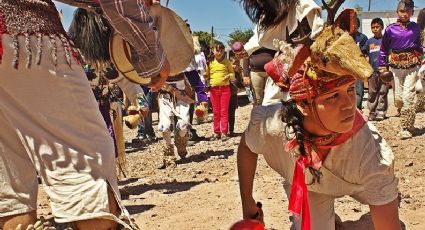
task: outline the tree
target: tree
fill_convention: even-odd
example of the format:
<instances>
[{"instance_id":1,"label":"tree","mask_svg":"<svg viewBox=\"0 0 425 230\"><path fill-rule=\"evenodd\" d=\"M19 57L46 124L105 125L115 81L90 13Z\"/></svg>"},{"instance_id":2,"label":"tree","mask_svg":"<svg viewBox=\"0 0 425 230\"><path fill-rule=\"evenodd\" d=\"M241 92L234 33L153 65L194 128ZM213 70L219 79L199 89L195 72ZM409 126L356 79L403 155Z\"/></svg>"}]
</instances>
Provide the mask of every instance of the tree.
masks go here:
<instances>
[{"instance_id":1,"label":"tree","mask_svg":"<svg viewBox=\"0 0 425 230\"><path fill-rule=\"evenodd\" d=\"M231 46L234 42L238 41L244 43L248 42L248 40L252 37L254 33L253 33L252 29L250 29L242 30L238 29L229 34L229 36L228 45Z\"/></svg>"},{"instance_id":2,"label":"tree","mask_svg":"<svg viewBox=\"0 0 425 230\"><path fill-rule=\"evenodd\" d=\"M192 35L198 36L200 44L202 48L204 53L205 53L205 51L210 49L211 41L211 33L203 31L196 31L192 33L194 34ZM214 44L219 42L218 40L214 39Z\"/></svg>"}]
</instances>

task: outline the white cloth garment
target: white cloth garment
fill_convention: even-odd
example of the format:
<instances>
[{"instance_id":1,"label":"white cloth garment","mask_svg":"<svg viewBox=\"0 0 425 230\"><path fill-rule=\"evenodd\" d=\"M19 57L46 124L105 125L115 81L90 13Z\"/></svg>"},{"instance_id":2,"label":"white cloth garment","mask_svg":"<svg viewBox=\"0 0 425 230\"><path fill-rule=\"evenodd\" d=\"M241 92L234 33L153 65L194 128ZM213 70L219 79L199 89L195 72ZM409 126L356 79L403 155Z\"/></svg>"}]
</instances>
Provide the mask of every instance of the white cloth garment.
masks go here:
<instances>
[{"instance_id":1,"label":"white cloth garment","mask_svg":"<svg viewBox=\"0 0 425 230\"><path fill-rule=\"evenodd\" d=\"M329 153L320 170L322 174L320 182L307 186L309 199L312 230L331 230L335 228L334 199L348 194L361 203L372 205L381 205L386 204L397 198L398 192L397 186L398 180L394 174L394 156L391 149L376 129L371 123L368 123L342 145L332 148ZM267 106L258 106L253 108L249 125L245 133L245 142L252 152L263 155L267 163L284 178L286 184L291 184L295 163L295 157L299 154L298 150L285 153L284 146L287 141L285 133L285 125L281 120L281 110L283 105L279 103ZM312 176L306 169L306 184L311 184ZM296 229L300 229L299 223L295 223ZM286 189L288 196L290 189Z\"/></svg>"}]
</instances>

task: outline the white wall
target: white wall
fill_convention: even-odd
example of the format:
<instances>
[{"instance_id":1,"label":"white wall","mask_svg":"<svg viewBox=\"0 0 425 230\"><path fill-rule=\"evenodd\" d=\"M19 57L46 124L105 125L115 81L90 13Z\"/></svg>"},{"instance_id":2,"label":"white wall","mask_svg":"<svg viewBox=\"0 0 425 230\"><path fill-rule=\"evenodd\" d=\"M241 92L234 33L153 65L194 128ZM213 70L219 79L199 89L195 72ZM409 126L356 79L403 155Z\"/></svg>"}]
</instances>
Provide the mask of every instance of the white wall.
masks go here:
<instances>
[{"instance_id":1,"label":"white wall","mask_svg":"<svg viewBox=\"0 0 425 230\"><path fill-rule=\"evenodd\" d=\"M362 12L360 16L359 17L361 21L361 27L359 31L363 33L369 38L373 36L373 33L372 33L370 28L372 19L378 17L382 19L384 23L384 27L385 27L390 24L396 22L397 18L396 12L392 11L388 11L386 12ZM414 16L410 20L416 22L417 18L418 10L416 10Z\"/></svg>"}]
</instances>

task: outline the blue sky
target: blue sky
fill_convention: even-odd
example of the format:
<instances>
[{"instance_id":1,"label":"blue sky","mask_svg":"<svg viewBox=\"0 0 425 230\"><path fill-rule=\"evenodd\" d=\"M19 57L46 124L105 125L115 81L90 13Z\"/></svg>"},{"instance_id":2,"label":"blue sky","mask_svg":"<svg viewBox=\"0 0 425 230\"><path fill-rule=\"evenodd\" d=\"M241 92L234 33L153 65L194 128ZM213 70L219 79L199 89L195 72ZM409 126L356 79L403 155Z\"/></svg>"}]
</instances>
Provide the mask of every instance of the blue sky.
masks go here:
<instances>
[{"instance_id":1,"label":"blue sky","mask_svg":"<svg viewBox=\"0 0 425 230\"><path fill-rule=\"evenodd\" d=\"M240 5L238 0L170 0L169 7L179 14L184 19L188 19L189 22L193 31L211 31L213 25L215 33L218 35L218 40L224 41L228 39L227 35L237 29L251 29L253 25ZM371 0L371 11L391 11L395 10L398 0ZM56 3L57 7L63 10L63 23L65 28L67 29L71 21L74 8L61 3ZM357 5L364 8L362 9L367 12L369 0L346 0L342 7L343 8L353 7ZM415 0L417 8L425 8L425 0ZM321 5L321 0L313 0L320 5ZM165 4L166 0L160 1Z\"/></svg>"}]
</instances>

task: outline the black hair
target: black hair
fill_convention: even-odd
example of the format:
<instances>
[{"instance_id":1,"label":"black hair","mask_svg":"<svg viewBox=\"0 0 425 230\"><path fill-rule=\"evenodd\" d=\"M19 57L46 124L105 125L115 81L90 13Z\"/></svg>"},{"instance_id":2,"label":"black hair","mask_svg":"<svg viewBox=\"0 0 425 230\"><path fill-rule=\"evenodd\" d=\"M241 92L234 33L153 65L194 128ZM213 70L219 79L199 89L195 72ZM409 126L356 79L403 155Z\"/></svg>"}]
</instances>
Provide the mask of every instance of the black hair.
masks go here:
<instances>
[{"instance_id":1,"label":"black hair","mask_svg":"<svg viewBox=\"0 0 425 230\"><path fill-rule=\"evenodd\" d=\"M276 26L288 16L289 10L293 9L298 2L298 0L261 0L263 1L255 0L239 0L248 16L252 21L259 25L261 29L265 29Z\"/></svg>"},{"instance_id":2,"label":"black hair","mask_svg":"<svg viewBox=\"0 0 425 230\"><path fill-rule=\"evenodd\" d=\"M384 28L384 24L382 19L380 18L373 18L371 22L371 26L373 24L378 24L382 27L380 28Z\"/></svg>"},{"instance_id":3,"label":"black hair","mask_svg":"<svg viewBox=\"0 0 425 230\"><path fill-rule=\"evenodd\" d=\"M414 5L415 5L413 0L400 0L398 5L397 7L397 11L401 6L404 7L406 9L412 9L412 10L414 9Z\"/></svg>"},{"instance_id":4,"label":"black hair","mask_svg":"<svg viewBox=\"0 0 425 230\"><path fill-rule=\"evenodd\" d=\"M304 135L303 120L304 116L298 108L296 103L293 99L288 101L282 101L283 106L282 113L283 111L282 121L287 124L286 125L285 129L286 133L288 139L292 137L289 136L289 129L292 128L293 132L295 135L296 140L300 147L299 150L301 154L301 155L306 156L306 151L304 145Z\"/></svg>"},{"instance_id":5,"label":"black hair","mask_svg":"<svg viewBox=\"0 0 425 230\"><path fill-rule=\"evenodd\" d=\"M78 8L75 12L68 33L69 36L73 41L77 48L79 48L85 60L92 63L101 62L110 63L109 45L109 41L112 29L112 27L105 18L98 14L93 12L90 12L84 9Z\"/></svg>"},{"instance_id":6,"label":"black hair","mask_svg":"<svg viewBox=\"0 0 425 230\"><path fill-rule=\"evenodd\" d=\"M357 28L359 28L361 24L360 20L357 16L356 18Z\"/></svg>"},{"instance_id":7,"label":"black hair","mask_svg":"<svg viewBox=\"0 0 425 230\"><path fill-rule=\"evenodd\" d=\"M282 117L282 121L286 124L285 131L287 139L294 138L290 134L294 134L297 142L299 146L299 151L302 156L307 156L307 154L304 143L304 133L305 131L303 125L304 116L297 106L296 102L292 99L287 101L282 101L283 106L282 111L283 116ZM309 171L313 176L313 180L311 184L316 182L320 183L321 172L311 167L309 167ZM301 102L304 103L308 102ZM289 130L292 129L292 131Z\"/></svg>"}]
</instances>

